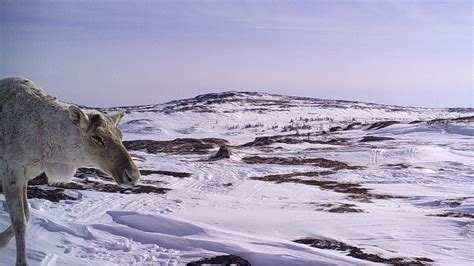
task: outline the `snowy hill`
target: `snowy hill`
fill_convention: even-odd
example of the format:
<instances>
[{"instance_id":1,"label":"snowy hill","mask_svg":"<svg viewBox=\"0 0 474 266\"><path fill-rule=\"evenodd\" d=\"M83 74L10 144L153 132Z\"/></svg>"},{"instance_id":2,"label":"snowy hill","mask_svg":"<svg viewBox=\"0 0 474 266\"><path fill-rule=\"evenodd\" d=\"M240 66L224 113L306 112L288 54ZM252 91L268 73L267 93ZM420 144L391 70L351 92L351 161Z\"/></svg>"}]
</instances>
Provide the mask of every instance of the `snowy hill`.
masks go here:
<instances>
[{"instance_id":1,"label":"snowy hill","mask_svg":"<svg viewBox=\"0 0 474 266\"><path fill-rule=\"evenodd\" d=\"M141 186L131 190L116 187L106 176L90 169L82 169L72 184L57 187L53 194L40 179L30 185L32 218L28 231L28 254L31 265L183 265L206 258L213 258L217 261L256 265L399 264L474 264L474 108L437 109L393 106L348 101L326 100L248 92L227 92L203 95L161 104L100 109L105 112L127 111L127 115L120 127L124 133L124 142L142 172ZM5 249L0 250L0 265L14 264L15 249L13 240ZM3 195L0 199L0 230L10 224ZM230 152L229 158L211 158L224 145Z\"/></svg>"},{"instance_id":2,"label":"snowy hill","mask_svg":"<svg viewBox=\"0 0 474 266\"><path fill-rule=\"evenodd\" d=\"M381 121L392 120L407 123L419 120L427 121L442 118L468 117L474 115L474 108L449 108L445 109L406 107L347 101L331 100L326 100L252 92L226 92L201 95L191 99L177 100L162 104L101 109L106 112L125 111L131 113L127 118L128 124L121 126L127 133L138 133L138 135L128 135L127 138L140 138L141 135L153 132L153 137L160 139L168 139L180 137L219 135L235 141L242 139L247 140L260 135L296 132L313 132L319 130L327 130L334 126L345 126L358 122L365 124Z\"/></svg>"}]
</instances>

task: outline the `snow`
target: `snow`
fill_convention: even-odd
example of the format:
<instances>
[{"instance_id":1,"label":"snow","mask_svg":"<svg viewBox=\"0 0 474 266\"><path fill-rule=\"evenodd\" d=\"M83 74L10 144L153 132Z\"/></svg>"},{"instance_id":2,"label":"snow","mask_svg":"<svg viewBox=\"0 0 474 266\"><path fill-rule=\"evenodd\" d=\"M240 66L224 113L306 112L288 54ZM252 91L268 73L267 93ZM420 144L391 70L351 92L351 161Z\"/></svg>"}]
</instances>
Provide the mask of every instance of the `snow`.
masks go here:
<instances>
[{"instance_id":1,"label":"snow","mask_svg":"<svg viewBox=\"0 0 474 266\"><path fill-rule=\"evenodd\" d=\"M350 102L314 100L262 94L249 95L236 93L233 99L249 99L248 103L226 101L204 105L214 112L179 111L166 113L162 109L175 107L175 103L130 108L122 126L125 140L217 137L226 139L235 146L253 141L255 137L296 133L281 131L283 126L297 122L301 116L312 128L298 133L320 132L334 126L345 126L354 122L368 123L387 120L402 122L379 130L368 130L366 126L351 130L307 136L311 140L348 139L345 145L301 143L297 144L274 143L262 149L258 147L231 147L234 153L229 160L208 161L209 155L149 154L143 151L131 151L140 168L193 173L191 177L183 178L153 174L142 178L162 182L162 186L172 189L165 194L121 194L90 191L67 190L79 199L56 203L41 199L30 199L32 216L27 233L28 257L31 265L182 265L201 258L225 254L237 255L256 265L321 265L376 264L371 262L350 257L343 252L313 248L292 241L308 237L337 240L384 257L425 257L434 260L434 264L474 265L474 219L432 216L446 212L474 214L474 124L470 123L427 124L407 124L411 121L474 115L471 109L459 114L445 109L405 108ZM362 200L352 199L346 194L303 184L266 182L250 179L267 175L329 170L307 165L245 164L241 158L252 155L274 157L325 158L363 167L356 170L339 170L320 179L356 183L376 194L393 196L394 198ZM324 210L324 204L353 204L364 212L333 213ZM0 265L13 265L15 260L15 244L12 240L0 253ZM0 195L0 231L10 224L3 195ZM367 135L389 137L395 140L362 143L358 141ZM261 104L269 101L284 101L293 107ZM186 106L197 106L202 102L193 100ZM245 124L261 124L261 126L245 128ZM265 111L254 111L265 106Z\"/></svg>"}]
</instances>

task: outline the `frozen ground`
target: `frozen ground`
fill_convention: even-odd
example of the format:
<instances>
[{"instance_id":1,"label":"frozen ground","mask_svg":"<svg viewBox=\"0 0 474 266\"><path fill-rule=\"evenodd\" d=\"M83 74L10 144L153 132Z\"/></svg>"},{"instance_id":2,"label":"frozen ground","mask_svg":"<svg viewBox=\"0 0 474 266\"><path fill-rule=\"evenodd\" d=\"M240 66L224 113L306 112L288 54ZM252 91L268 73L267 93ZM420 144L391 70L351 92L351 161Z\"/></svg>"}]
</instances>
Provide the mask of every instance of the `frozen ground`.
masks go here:
<instances>
[{"instance_id":1,"label":"frozen ground","mask_svg":"<svg viewBox=\"0 0 474 266\"><path fill-rule=\"evenodd\" d=\"M129 113L121 127L127 141L146 139L161 141L179 138L219 138L227 140L233 153L230 159L208 160L218 150L217 145L203 152L185 150L148 152L144 150L131 150L132 155L141 169L191 173L190 177L176 177L155 173L143 175L143 182L171 189L164 194L144 193L121 194L88 190L65 190L74 199L55 202L37 198L30 199L32 215L27 234L29 260L32 265L181 265L207 257L229 254L236 255L255 265L377 264L369 259L348 256L349 251L317 248L293 241L307 238L344 243L385 259L402 258L408 261L439 265L474 265L474 123L472 118L455 119L474 115L474 109L437 109L409 108L350 102L320 100L253 93L226 93L206 95L159 105L113 108L104 111L124 110ZM14 265L14 240L4 249L0 250L0 265ZM8 226L9 220L4 197L0 194L0 231ZM390 121L400 122L379 129L372 123ZM268 142L254 142L255 137L274 136ZM319 163L318 158L331 160L329 165ZM373 141L360 141L371 135ZM384 140L373 137L391 138Z\"/></svg>"}]
</instances>

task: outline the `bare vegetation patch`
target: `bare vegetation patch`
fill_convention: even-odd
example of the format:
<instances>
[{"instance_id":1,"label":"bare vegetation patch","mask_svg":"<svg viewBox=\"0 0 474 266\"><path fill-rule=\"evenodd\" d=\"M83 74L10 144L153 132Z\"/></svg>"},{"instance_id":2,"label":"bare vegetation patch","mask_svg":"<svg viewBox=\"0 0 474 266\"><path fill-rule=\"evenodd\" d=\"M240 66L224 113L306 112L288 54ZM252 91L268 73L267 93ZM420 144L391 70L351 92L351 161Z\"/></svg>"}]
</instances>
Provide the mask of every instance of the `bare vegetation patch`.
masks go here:
<instances>
[{"instance_id":1,"label":"bare vegetation patch","mask_svg":"<svg viewBox=\"0 0 474 266\"><path fill-rule=\"evenodd\" d=\"M342 138L334 138L326 140L318 140L310 139L311 134L294 134L290 135L280 135L270 136L256 137L254 141L243 144L242 147L256 147L267 146L275 143L296 144L306 143L313 144L326 144L339 145L343 145L347 144L348 139Z\"/></svg>"},{"instance_id":2,"label":"bare vegetation patch","mask_svg":"<svg viewBox=\"0 0 474 266\"><path fill-rule=\"evenodd\" d=\"M386 121L376 122L372 124L368 127L369 131L370 129L374 129L376 130L380 129L396 124L400 123L399 121L395 121L390 120Z\"/></svg>"},{"instance_id":3,"label":"bare vegetation patch","mask_svg":"<svg viewBox=\"0 0 474 266\"><path fill-rule=\"evenodd\" d=\"M210 152L210 150L223 145L227 145L228 141L223 139L213 138L198 139L190 138L179 138L174 140L168 141L142 140L123 141L124 146L129 150L145 150L146 152L155 154L158 153L165 153L188 154L206 154Z\"/></svg>"},{"instance_id":4,"label":"bare vegetation patch","mask_svg":"<svg viewBox=\"0 0 474 266\"><path fill-rule=\"evenodd\" d=\"M466 122L464 123L474 122L474 116L466 116L464 117L452 118L448 118L434 119L427 122L427 124L431 125L434 124L444 124L453 123L457 123L462 122L460 123Z\"/></svg>"},{"instance_id":5,"label":"bare vegetation patch","mask_svg":"<svg viewBox=\"0 0 474 266\"><path fill-rule=\"evenodd\" d=\"M140 172L143 176L155 174L162 175L171 176L181 178L189 177L193 174L185 172L163 171L161 170L155 170L141 169Z\"/></svg>"},{"instance_id":6,"label":"bare vegetation patch","mask_svg":"<svg viewBox=\"0 0 474 266\"><path fill-rule=\"evenodd\" d=\"M334 171L322 171L320 172L298 172L294 173L284 174L269 175L261 177L251 177L250 179L270 182L281 183L295 183L307 185L320 187L322 189L329 190L340 193L349 194L348 198L360 201L366 202L370 202L370 199L389 199L394 197L392 196L372 193L370 189L362 187L360 184L354 183L340 183L335 181L318 179L308 179L294 178L298 176L305 177L316 177L327 176L334 173ZM337 210L332 211L337 213ZM348 207L354 207L352 206L345 206Z\"/></svg>"},{"instance_id":7,"label":"bare vegetation patch","mask_svg":"<svg viewBox=\"0 0 474 266\"><path fill-rule=\"evenodd\" d=\"M46 174L43 173L28 182L28 187L27 192L28 198L36 198L50 200L48 201L58 202L62 200L76 200L79 198L69 195L68 196L67 189L78 190L84 190L106 192L111 193L132 194L149 193L164 194L171 189L148 185L137 185L133 187L125 187L112 183L108 183L92 180L89 177L86 172L93 168L82 168L86 170L79 171L75 176L78 177L74 182L64 183L53 186L48 185ZM2 187L0 182L0 193L3 193Z\"/></svg>"},{"instance_id":8,"label":"bare vegetation patch","mask_svg":"<svg viewBox=\"0 0 474 266\"><path fill-rule=\"evenodd\" d=\"M339 203L311 203L317 208L314 210L319 211L323 211L335 213L360 213L365 212L361 209L357 209L355 204Z\"/></svg>"},{"instance_id":9,"label":"bare vegetation patch","mask_svg":"<svg viewBox=\"0 0 474 266\"><path fill-rule=\"evenodd\" d=\"M466 199L470 199L474 198L474 197L462 197L458 198L453 198L449 199L437 200L433 202L433 205L437 207L445 207L454 208L460 206Z\"/></svg>"},{"instance_id":10,"label":"bare vegetation patch","mask_svg":"<svg viewBox=\"0 0 474 266\"><path fill-rule=\"evenodd\" d=\"M390 140L394 140L394 138L378 136L365 136L359 141L362 142L372 142L381 141Z\"/></svg>"},{"instance_id":11,"label":"bare vegetation patch","mask_svg":"<svg viewBox=\"0 0 474 266\"><path fill-rule=\"evenodd\" d=\"M436 214L426 215L428 216L445 217L463 218L469 218L474 219L474 214L458 212L445 212L440 214Z\"/></svg>"},{"instance_id":12,"label":"bare vegetation patch","mask_svg":"<svg viewBox=\"0 0 474 266\"><path fill-rule=\"evenodd\" d=\"M399 170L405 169L409 168L409 165L401 163L397 163L399 164L385 164L384 166L394 169Z\"/></svg>"},{"instance_id":13,"label":"bare vegetation patch","mask_svg":"<svg viewBox=\"0 0 474 266\"><path fill-rule=\"evenodd\" d=\"M351 130L358 128L359 128L363 125L362 124L361 122L355 122L353 123L352 123L348 125L343 129L344 131Z\"/></svg>"},{"instance_id":14,"label":"bare vegetation patch","mask_svg":"<svg viewBox=\"0 0 474 266\"><path fill-rule=\"evenodd\" d=\"M245 163L250 164L267 164L290 165L309 165L317 167L335 169L333 170L348 169L360 169L363 167L357 166L350 166L347 164L339 161L322 158L308 158L286 157L267 157L253 156L249 156L242 159Z\"/></svg>"},{"instance_id":15,"label":"bare vegetation patch","mask_svg":"<svg viewBox=\"0 0 474 266\"><path fill-rule=\"evenodd\" d=\"M434 262L432 259L422 257L410 258L399 257L387 258L382 257L379 255L367 252L360 248L353 246L349 245L345 243L334 240L325 239L307 238L302 239L294 240L294 242L311 246L312 247L320 249L326 249L347 252L347 256L353 257L359 259L378 263L382 263L396 265L425 265Z\"/></svg>"},{"instance_id":16,"label":"bare vegetation patch","mask_svg":"<svg viewBox=\"0 0 474 266\"><path fill-rule=\"evenodd\" d=\"M364 212L363 210L355 208L357 206L354 204L342 204L338 206L335 206L327 210L328 212L337 213L359 213Z\"/></svg>"}]
</instances>

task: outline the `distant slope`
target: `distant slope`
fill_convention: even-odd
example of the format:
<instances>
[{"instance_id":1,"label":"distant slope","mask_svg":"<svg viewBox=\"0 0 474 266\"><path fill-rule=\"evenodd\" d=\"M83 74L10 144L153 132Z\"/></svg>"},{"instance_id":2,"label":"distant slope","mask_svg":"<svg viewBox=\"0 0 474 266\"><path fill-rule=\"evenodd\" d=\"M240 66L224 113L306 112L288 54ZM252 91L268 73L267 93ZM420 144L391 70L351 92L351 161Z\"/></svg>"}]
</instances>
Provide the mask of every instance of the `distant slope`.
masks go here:
<instances>
[{"instance_id":1,"label":"distant slope","mask_svg":"<svg viewBox=\"0 0 474 266\"><path fill-rule=\"evenodd\" d=\"M192 98L175 100L161 104L157 104L134 106L127 106L107 108L93 108L96 109L113 110L120 109L147 112L147 111L168 113L189 111L202 112L231 111L225 108L221 109L227 105L235 107L233 111L285 111L297 107L307 107L329 109L327 108L344 109L363 109L361 110L378 109L388 111L414 111L418 112L423 111L434 111L438 112L442 111L448 113L452 112L457 113L470 113L474 112L474 108L435 108L407 107L354 101L340 100L322 99L306 97L290 96L257 92L247 92L229 91L227 92L202 94Z\"/></svg>"},{"instance_id":2,"label":"distant slope","mask_svg":"<svg viewBox=\"0 0 474 266\"><path fill-rule=\"evenodd\" d=\"M127 115L122 128L130 138L139 139L147 138L160 139L170 139L188 137L218 137L227 139L233 142L247 142L253 140L255 136L261 136L285 133L303 133L327 131L333 127L346 127L358 123L365 125L380 121L394 121L404 123L429 121L435 119L452 119L462 117L474 116L474 108L431 108L407 107L350 101L321 99L280 95L256 92L229 92L204 94L188 99L175 100L166 103L136 106L128 106L98 109L105 112L127 111Z\"/></svg>"}]
</instances>

